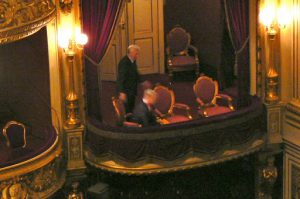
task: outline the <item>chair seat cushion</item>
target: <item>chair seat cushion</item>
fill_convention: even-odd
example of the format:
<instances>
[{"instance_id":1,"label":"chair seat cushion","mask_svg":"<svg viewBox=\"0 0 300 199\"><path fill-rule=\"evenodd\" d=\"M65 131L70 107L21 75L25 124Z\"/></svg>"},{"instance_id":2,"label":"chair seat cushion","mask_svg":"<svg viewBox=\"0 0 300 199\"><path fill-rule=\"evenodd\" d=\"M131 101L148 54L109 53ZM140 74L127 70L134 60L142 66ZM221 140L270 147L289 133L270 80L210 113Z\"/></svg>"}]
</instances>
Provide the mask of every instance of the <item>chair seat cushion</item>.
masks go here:
<instances>
[{"instance_id":1,"label":"chair seat cushion","mask_svg":"<svg viewBox=\"0 0 300 199\"><path fill-rule=\"evenodd\" d=\"M227 113L233 111L229 108L224 106L216 106L214 107L209 107L205 109L207 113L208 116L213 116L222 114ZM199 110L199 114L202 115L203 115L203 114L202 110Z\"/></svg>"},{"instance_id":2,"label":"chair seat cushion","mask_svg":"<svg viewBox=\"0 0 300 199\"><path fill-rule=\"evenodd\" d=\"M173 67L184 66L196 65L196 62L194 57L188 56L176 56L171 59L173 60L171 60L173 65L172 65Z\"/></svg>"},{"instance_id":3,"label":"chair seat cushion","mask_svg":"<svg viewBox=\"0 0 300 199\"><path fill-rule=\"evenodd\" d=\"M174 115L170 116L171 117L166 118L169 123L173 123L184 122L189 120L189 118L183 115Z\"/></svg>"}]
</instances>

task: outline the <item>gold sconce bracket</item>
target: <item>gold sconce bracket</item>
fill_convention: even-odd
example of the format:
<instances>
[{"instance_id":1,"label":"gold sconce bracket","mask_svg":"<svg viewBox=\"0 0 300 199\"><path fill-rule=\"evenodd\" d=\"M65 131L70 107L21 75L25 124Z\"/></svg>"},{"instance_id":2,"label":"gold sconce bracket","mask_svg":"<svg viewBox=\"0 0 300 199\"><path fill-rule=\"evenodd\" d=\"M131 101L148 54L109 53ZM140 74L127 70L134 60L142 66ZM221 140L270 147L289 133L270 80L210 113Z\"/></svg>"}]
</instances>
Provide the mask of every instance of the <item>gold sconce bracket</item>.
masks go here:
<instances>
[{"instance_id":1,"label":"gold sconce bracket","mask_svg":"<svg viewBox=\"0 0 300 199\"><path fill-rule=\"evenodd\" d=\"M61 11L65 14L70 14L72 9L73 4L73 0L59 0L59 3Z\"/></svg>"},{"instance_id":2,"label":"gold sconce bracket","mask_svg":"<svg viewBox=\"0 0 300 199\"><path fill-rule=\"evenodd\" d=\"M69 84L68 82L69 88L66 98L66 113L67 117L65 123L65 127L69 129L72 129L77 128L81 126L81 121L79 115L79 103L78 96L76 92L75 86L74 67L76 66L74 62L75 62L75 57L78 51L82 49L85 44L87 43L88 39L87 35L86 35L82 33L78 30L74 32L74 30L66 30L62 31L59 34L58 42L60 47L61 47L65 56L68 66L67 66L69 71L68 74Z\"/></svg>"},{"instance_id":3,"label":"gold sconce bracket","mask_svg":"<svg viewBox=\"0 0 300 199\"><path fill-rule=\"evenodd\" d=\"M269 42L269 61L267 69L266 78L266 102L270 104L279 103L280 95L278 87L279 87L279 75L276 69L275 56L276 56L275 52L276 38L278 32L286 27L290 20L290 14L286 6L282 5L279 5L272 3L261 6L259 17L261 23L264 25Z\"/></svg>"}]
</instances>

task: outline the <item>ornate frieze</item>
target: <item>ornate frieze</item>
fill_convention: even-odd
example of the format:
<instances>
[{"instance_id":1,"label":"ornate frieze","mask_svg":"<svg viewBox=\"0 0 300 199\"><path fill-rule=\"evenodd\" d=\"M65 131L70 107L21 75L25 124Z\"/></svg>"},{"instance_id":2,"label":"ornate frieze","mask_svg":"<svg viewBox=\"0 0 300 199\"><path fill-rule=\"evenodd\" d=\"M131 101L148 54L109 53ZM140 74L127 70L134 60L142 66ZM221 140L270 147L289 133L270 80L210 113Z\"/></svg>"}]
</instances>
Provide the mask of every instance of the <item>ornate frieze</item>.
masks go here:
<instances>
[{"instance_id":1,"label":"ornate frieze","mask_svg":"<svg viewBox=\"0 0 300 199\"><path fill-rule=\"evenodd\" d=\"M51 0L2 0L0 3L0 45L5 43L10 42L21 39L32 34L36 32L51 20L55 17L55 7Z\"/></svg>"},{"instance_id":2,"label":"ornate frieze","mask_svg":"<svg viewBox=\"0 0 300 199\"><path fill-rule=\"evenodd\" d=\"M84 131L83 127L80 127L76 129L65 129L67 137L67 141L68 157L68 170L80 169L84 169L86 167L85 166L83 158L83 131Z\"/></svg>"},{"instance_id":3,"label":"ornate frieze","mask_svg":"<svg viewBox=\"0 0 300 199\"><path fill-rule=\"evenodd\" d=\"M272 156L266 158L264 165L259 168L258 194L258 198L261 199L272 199L273 188L278 176L278 172L276 166L275 168L274 162L275 158Z\"/></svg>"},{"instance_id":4,"label":"ornate frieze","mask_svg":"<svg viewBox=\"0 0 300 199\"><path fill-rule=\"evenodd\" d=\"M1 199L22 198L22 199L39 198L47 198L57 191L57 190L61 188L65 180L65 173L63 167L64 167L63 162L60 155L51 162L45 166L41 168L30 173L19 176L14 177L0 182L0 189Z\"/></svg>"},{"instance_id":5,"label":"ornate frieze","mask_svg":"<svg viewBox=\"0 0 300 199\"><path fill-rule=\"evenodd\" d=\"M268 143L271 144L281 143L282 141L282 131L281 133L282 127L282 115L283 111L282 110L283 104L281 103L278 103L274 104L266 104L267 120L268 139Z\"/></svg>"}]
</instances>

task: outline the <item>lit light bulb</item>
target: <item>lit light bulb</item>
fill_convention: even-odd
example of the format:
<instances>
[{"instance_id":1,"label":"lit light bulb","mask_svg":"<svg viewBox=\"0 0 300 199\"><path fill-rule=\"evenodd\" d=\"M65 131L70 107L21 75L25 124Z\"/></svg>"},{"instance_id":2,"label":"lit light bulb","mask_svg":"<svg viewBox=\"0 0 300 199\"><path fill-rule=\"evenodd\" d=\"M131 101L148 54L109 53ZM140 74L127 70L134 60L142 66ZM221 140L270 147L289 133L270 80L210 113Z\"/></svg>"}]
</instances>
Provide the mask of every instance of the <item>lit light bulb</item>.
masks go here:
<instances>
[{"instance_id":1,"label":"lit light bulb","mask_svg":"<svg viewBox=\"0 0 300 199\"><path fill-rule=\"evenodd\" d=\"M76 38L76 43L83 46L84 45L88 42L88 38L86 34L81 33L77 35Z\"/></svg>"},{"instance_id":2,"label":"lit light bulb","mask_svg":"<svg viewBox=\"0 0 300 199\"><path fill-rule=\"evenodd\" d=\"M71 31L65 30L59 30L58 35L58 44L60 47L65 49L68 48L72 32L71 34Z\"/></svg>"},{"instance_id":3,"label":"lit light bulb","mask_svg":"<svg viewBox=\"0 0 300 199\"><path fill-rule=\"evenodd\" d=\"M288 23L290 22L291 16L286 6L283 6L279 8L277 13L277 17L278 23L281 28L285 28Z\"/></svg>"},{"instance_id":4,"label":"lit light bulb","mask_svg":"<svg viewBox=\"0 0 300 199\"><path fill-rule=\"evenodd\" d=\"M269 28L273 23L276 16L275 6L267 6L265 7L260 11L259 18L261 22L265 27Z\"/></svg>"}]
</instances>

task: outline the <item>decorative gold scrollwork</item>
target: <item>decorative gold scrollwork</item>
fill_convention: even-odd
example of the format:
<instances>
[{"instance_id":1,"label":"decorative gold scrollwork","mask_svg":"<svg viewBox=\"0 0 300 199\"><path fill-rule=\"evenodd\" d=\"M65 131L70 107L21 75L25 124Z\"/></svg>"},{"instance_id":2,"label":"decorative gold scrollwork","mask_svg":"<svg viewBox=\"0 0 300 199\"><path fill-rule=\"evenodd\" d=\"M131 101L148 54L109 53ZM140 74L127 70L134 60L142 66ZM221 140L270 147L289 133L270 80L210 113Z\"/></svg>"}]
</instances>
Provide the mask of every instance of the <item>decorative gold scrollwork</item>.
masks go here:
<instances>
[{"instance_id":1,"label":"decorative gold scrollwork","mask_svg":"<svg viewBox=\"0 0 300 199\"><path fill-rule=\"evenodd\" d=\"M12 184L7 186L2 190L2 194L1 199L26 199L28 198L28 194L26 189L23 184L19 183L14 183Z\"/></svg>"},{"instance_id":2,"label":"decorative gold scrollwork","mask_svg":"<svg viewBox=\"0 0 300 199\"><path fill-rule=\"evenodd\" d=\"M51 196L55 192L63 186L65 178L64 168L64 164L61 156L58 156L51 162L45 166L30 173L20 176L16 176L4 181L0 181L0 199L17 199L38 198L47 198Z\"/></svg>"},{"instance_id":3,"label":"decorative gold scrollwork","mask_svg":"<svg viewBox=\"0 0 300 199\"><path fill-rule=\"evenodd\" d=\"M73 0L60 0L59 2L61 10L63 13L67 14L71 13L73 2Z\"/></svg>"},{"instance_id":4,"label":"decorative gold scrollwork","mask_svg":"<svg viewBox=\"0 0 300 199\"><path fill-rule=\"evenodd\" d=\"M51 0L2 0L0 3L0 44L1 44L17 40L33 34L55 17L55 7Z\"/></svg>"}]
</instances>

